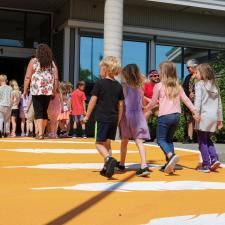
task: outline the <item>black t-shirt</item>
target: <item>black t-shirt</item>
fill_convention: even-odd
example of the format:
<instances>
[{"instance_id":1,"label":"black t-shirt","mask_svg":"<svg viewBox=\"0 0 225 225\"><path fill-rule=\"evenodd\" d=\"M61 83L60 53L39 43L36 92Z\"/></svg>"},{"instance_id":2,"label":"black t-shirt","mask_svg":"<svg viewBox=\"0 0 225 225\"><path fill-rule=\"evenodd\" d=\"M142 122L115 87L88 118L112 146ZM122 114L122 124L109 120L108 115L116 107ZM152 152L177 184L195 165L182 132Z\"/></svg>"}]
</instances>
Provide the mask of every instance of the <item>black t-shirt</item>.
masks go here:
<instances>
[{"instance_id":1,"label":"black t-shirt","mask_svg":"<svg viewBox=\"0 0 225 225\"><path fill-rule=\"evenodd\" d=\"M92 91L92 95L97 97L98 98L96 106L96 112L95 117L96 121L103 122L117 122L118 120L118 104L120 100L124 100L123 90L122 87L118 81L105 78L98 81L96 83Z\"/></svg>"}]
</instances>

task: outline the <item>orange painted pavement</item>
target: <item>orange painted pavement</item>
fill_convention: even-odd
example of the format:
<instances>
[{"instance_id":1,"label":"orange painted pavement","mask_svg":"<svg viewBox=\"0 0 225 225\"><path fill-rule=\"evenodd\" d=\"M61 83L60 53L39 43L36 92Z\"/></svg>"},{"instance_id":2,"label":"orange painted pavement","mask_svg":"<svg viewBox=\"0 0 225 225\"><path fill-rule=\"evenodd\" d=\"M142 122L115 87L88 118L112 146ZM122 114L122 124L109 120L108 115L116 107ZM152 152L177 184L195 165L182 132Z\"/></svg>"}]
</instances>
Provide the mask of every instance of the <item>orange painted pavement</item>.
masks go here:
<instances>
[{"instance_id":1,"label":"orange painted pavement","mask_svg":"<svg viewBox=\"0 0 225 225\"><path fill-rule=\"evenodd\" d=\"M42 225L47 224L96 225L135 225L148 224L151 219L166 217L219 213L225 213L225 190L203 190L141 191L117 192L93 191L93 192L73 190L33 190L31 188L50 187L73 186L77 184L111 182L115 183L120 182L151 181L194 181L225 182L225 169L219 169L219 172L207 174L200 173L195 170L199 160L199 155L195 153L182 151L177 151L181 158L180 164L185 167L183 170L176 171L175 176L169 176L154 168L149 178L139 178L135 176L135 170L128 171L123 174L115 174L112 179L108 179L99 175L99 170L95 169L81 169L65 170L53 169L9 168L12 166L29 166L41 164L80 163L102 163L102 158L97 154L44 154L24 153L12 151L6 151L3 149L34 149L38 148L51 149L95 149L94 143L75 143L84 141L80 139L73 140L71 139L56 140L49 143L44 142L26 142L26 140L32 141L34 139L17 139L4 139L0 140L0 195L1 202L0 207L0 225ZM146 146L147 156L149 163L156 164L164 164L164 156L159 148ZM127 155L127 162L139 163L139 154L137 153ZM129 151L137 151L136 146L133 144L129 144ZM112 148L118 150L120 142L113 142ZM24 140L23 142L5 142L5 140L19 141ZM83 142L93 142L93 139L88 139ZM114 154L115 158L119 159L119 154Z\"/></svg>"}]
</instances>

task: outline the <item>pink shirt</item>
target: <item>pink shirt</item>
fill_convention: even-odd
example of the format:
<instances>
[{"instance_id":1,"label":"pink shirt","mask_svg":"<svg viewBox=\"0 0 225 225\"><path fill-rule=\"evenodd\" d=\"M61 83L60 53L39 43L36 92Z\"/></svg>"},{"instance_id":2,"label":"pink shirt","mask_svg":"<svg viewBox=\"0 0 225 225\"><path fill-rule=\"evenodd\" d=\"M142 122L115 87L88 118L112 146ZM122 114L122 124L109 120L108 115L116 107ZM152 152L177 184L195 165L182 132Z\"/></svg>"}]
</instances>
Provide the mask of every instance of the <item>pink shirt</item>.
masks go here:
<instances>
[{"instance_id":1,"label":"pink shirt","mask_svg":"<svg viewBox=\"0 0 225 225\"><path fill-rule=\"evenodd\" d=\"M176 98L171 100L166 96L165 91L163 87L162 83L157 83L159 84L156 84L153 90L153 96L149 104L150 108L154 107L157 103L159 99L159 112L158 116L161 116L176 113L181 113L181 110L180 101L181 99L184 103L192 112L195 111L195 107L194 106L190 100L185 94L183 89L181 89L179 96Z\"/></svg>"}]
</instances>

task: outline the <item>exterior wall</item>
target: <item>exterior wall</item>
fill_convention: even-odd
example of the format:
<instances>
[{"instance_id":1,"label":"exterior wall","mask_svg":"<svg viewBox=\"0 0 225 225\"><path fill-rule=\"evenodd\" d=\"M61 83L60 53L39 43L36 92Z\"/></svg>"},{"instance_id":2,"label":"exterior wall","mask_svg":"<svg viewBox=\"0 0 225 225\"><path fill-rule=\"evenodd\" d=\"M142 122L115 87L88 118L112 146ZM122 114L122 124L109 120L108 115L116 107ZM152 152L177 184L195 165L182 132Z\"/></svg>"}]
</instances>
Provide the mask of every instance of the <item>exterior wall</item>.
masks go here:
<instances>
[{"instance_id":1,"label":"exterior wall","mask_svg":"<svg viewBox=\"0 0 225 225\"><path fill-rule=\"evenodd\" d=\"M56 28L62 25L69 19L70 15L70 2L71 1L67 0L67 2L59 9L54 13L54 20L53 24L54 28Z\"/></svg>"},{"instance_id":2,"label":"exterior wall","mask_svg":"<svg viewBox=\"0 0 225 225\"><path fill-rule=\"evenodd\" d=\"M63 76L63 50L64 36L64 32L63 30L59 32L54 34L53 37L53 51L57 66L58 66L59 75L59 79L62 80Z\"/></svg>"},{"instance_id":3,"label":"exterior wall","mask_svg":"<svg viewBox=\"0 0 225 225\"><path fill-rule=\"evenodd\" d=\"M211 34L221 36L225 36L225 17L219 17L208 15L203 15L195 13L191 13L175 11L172 10L172 4L171 6L171 10L167 10L158 8L149 7L138 5L134 5L128 4L124 6L124 25L136 26L141 27L163 29L161 30L179 31L192 33L207 34ZM82 1L80 0L73 0L71 8L71 19L75 19L88 21L99 22L103 23L104 19L104 2L99 2L95 3L91 0Z\"/></svg>"}]
</instances>

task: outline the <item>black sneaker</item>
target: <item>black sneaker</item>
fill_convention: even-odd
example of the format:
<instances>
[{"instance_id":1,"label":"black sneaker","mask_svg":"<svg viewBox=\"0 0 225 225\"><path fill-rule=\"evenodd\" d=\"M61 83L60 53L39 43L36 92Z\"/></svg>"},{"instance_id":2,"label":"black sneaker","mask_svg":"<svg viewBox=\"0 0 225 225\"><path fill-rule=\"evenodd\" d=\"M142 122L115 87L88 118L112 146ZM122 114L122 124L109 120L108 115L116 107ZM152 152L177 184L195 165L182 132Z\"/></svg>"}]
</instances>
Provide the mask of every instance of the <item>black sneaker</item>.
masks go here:
<instances>
[{"instance_id":1,"label":"black sneaker","mask_svg":"<svg viewBox=\"0 0 225 225\"><path fill-rule=\"evenodd\" d=\"M150 171L148 167L146 167L142 169L141 168L136 172L136 176L140 177L144 177L149 175L150 173Z\"/></svg>"},{"instance_id":2,"label":"black sneaker","mask_svg":"<svg viewBox=\"0 0 225 225\"><path fill-rule=\"evenodd\" d=\"M116 166L116 170L120 172L125 172L125 166L124 165L120 165L120 162L118 162Z\"/></svg>"},{"instance_id":3,"label":"black sneaker","mask_svg":"<svg viewBox=\"0 0 225 225\"><path fill-rule=\"evenodd\" d=\"M183 141L183 144L189 144L194 143L193 139L192 139L189 137Z\"/></svg>"},{"instance_id":4,"label":"black sneaker","mask_svg":"<svg viewBox=\"0 0 225 225\"><path fill-rule=\"evenodd\" d=\"M107 158L102 171L100 171L100 174L109 178L111 178L113 175L115 171L115 167L116 167L118 162L117 161L117 160L112 157L109 157Z\"/></svg>"},{"instance_id":5,"label":"black sneaker","mask_svg":"<svg viewBox=\"0 0 225 225\"><path fill-rule=\"evenodd\" d=\"M100 170L100 175L105 176L105 174L106 170L105 165L101 171Z\"/></svg>"},{"instance_id":6,"label":"black sneaker","mask_svg":"<svg viewBox=\"0 0 225 225\"><path fill-rule=\"evenodd\" d=\"M171 156L168 161L164 169L164 171L165 173L170 174L174 172L175 168L176 165L180 158L180 157L174 154L174 155Z\"/></svg>"}]
</instances>

